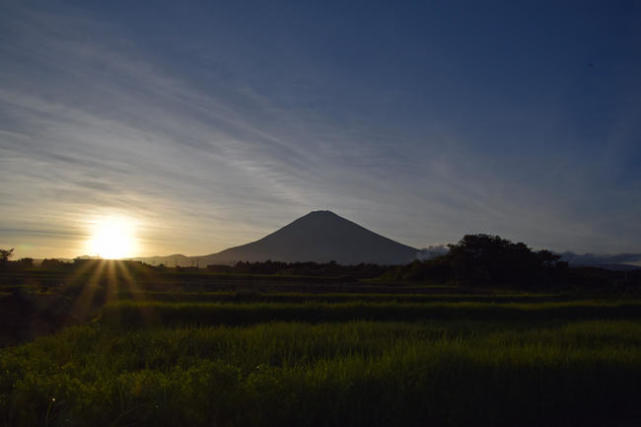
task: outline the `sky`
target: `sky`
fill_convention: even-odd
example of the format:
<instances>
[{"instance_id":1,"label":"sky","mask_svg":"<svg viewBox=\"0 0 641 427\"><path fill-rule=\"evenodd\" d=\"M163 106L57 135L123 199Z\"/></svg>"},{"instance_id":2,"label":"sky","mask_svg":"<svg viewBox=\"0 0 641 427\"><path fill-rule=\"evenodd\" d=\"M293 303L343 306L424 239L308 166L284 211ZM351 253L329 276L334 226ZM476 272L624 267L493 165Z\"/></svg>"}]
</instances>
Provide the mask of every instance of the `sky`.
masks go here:
<instances>
[{"instance_id":1,"label":"sky","mask_svg":"<svg viewBox=\"0 0 641 427\"><path fill-rule=\"evenodd\" d=\"M103 218L122 217L134 224L138 241L135 256L175 254L201 255L253 241L313 210L330 210L385 236L419 248L456 241L469 232L494 234L538 248L598 253L641 252L641 1L563 2L357 2L234 2L0 1L0 193L0 247L16 247L16 257L70 257L85 254L92 225Z\"/></svg>"}]
</instances>

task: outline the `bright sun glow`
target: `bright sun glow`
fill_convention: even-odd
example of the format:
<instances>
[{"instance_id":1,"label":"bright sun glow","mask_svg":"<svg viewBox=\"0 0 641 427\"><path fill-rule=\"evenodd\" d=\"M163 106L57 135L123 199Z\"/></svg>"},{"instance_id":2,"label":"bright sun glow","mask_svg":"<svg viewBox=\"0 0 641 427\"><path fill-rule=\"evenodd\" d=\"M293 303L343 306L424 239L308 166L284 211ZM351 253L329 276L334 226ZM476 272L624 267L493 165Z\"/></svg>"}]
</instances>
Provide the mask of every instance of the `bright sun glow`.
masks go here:
<instances>
[{"instance_id":1,"label":"bright sun glow","mask_svg":"<svg viewBox=\"0 0 641 427\"><path fill-rule=\"evenodd\" d=\"M102 218L91 223L91 236L87 244L90 255L96 255L102 258L111 259L115 259L131 257L135 255L138 249L138 244L135 232L135 224L130 218L113 216Z\"/></svg>"}]
</instances>

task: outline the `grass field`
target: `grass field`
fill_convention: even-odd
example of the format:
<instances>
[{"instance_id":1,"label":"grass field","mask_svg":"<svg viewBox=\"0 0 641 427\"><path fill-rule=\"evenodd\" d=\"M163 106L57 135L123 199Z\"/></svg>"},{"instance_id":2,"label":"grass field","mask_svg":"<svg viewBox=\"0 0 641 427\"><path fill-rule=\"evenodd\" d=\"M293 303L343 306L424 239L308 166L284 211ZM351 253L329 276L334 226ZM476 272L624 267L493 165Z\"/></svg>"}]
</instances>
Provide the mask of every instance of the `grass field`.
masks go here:
<instances>
[{"instance_id":1,"label":"grass field","mask_svg":"<svg viewBox=\"0 0 641 427\"><path fill-rule=\"evenodd\" d=\"M228 291L198 282L198 286L108 290L105 284L96 284L90 295L112 295L108 305L94 304L86 319L47 336L0 349L0 425L17 426L242 425L376 426L381 425L423 426L604 425L633 426L641 423L641 301L625 298L603 299L567 294L531 294L489 291L468 293L452 288L450 293L417 290L416 286L394 292L369 292L352 284L338 292L311 292L300 285L284 293L280 284ZM71 310L88 297L86 288L78 284L76 295L61 287L55 303Z\"/></svg>"}]
</instances>

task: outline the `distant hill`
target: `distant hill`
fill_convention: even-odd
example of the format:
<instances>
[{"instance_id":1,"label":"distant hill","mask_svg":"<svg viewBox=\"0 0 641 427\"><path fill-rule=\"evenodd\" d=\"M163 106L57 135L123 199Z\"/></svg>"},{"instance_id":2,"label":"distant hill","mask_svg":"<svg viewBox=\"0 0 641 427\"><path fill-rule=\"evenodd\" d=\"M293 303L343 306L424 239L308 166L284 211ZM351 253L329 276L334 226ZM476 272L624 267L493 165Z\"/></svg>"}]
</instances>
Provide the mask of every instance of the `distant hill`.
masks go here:
<instances>
[{"instance_id":1,"label":"distant hill","mask_svg":"<svg viewBox=\"0 0 641 427\"><path fill-rule=\"evenodd\" d=\"M593 267L602 268L610 270L623 271L631 271L641 268L641 253L623 253L607 255L599 255L590 253L582 254L578 254L568 251L560 254L563 261L567 261L571 265L577 267Z\"/></svg>"},{"instance_id":2,"label":"distant hill","mask_svg":"<svg viewBox=\"0 0 641 427\"><path fill-rule=\"evenodd\" d=\"M136 258L148 263L158 264L202 267L213 264L231 264L241 261L257 262L269 260L287 262L303 262L310 261L322 263L333 261L344 265L364 263L372 263L385 265L402 264L410 262L415 259L419 251L415 248L399 243L375 233L330 211L313 211L261 239L254 242L224 250L220 252L204 256L188 257L177 255L166 257Z\"/></svg>"}]
</instances>

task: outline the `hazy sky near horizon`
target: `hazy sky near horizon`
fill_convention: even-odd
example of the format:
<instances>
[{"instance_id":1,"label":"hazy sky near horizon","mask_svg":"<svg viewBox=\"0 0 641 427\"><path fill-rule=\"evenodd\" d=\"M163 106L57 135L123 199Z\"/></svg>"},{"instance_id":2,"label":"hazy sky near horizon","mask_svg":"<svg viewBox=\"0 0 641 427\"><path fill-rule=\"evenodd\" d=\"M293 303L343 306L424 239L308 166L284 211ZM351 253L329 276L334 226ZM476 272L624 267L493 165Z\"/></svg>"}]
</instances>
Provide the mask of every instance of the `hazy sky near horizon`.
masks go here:
<instances>
[{"instance_id":1,"label":"hazy sky near horizon","mask_svg":"<svg viewBox=\"0 0 641 427\"><path fill-rule=\"evenodd\" d=\"M466 233L492 233L539 248L602 253L641 252L641 2L480 2L236 2L0 1L0 247L16 247L16 256L75 256L83 253L89 224L100 216L121 215L134 219L141 243L138 254L206 254L257 239L314 209L328 209L385 236L416 247L457 241Z\"/></svg>"}]
</instances>

